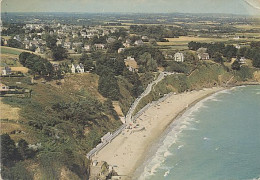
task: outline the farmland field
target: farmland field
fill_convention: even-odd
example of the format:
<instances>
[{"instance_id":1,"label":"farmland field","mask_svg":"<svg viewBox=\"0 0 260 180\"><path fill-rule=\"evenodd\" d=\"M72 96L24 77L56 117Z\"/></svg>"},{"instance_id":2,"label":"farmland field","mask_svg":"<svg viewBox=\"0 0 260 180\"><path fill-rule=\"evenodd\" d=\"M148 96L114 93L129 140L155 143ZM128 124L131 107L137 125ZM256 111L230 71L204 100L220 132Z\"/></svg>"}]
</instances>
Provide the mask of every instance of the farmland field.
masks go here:
<instances>
[{"instance_id":1,"label":"farmland field","mask_svg":"<svg viewBox=\"0 0 260 180\"><path fill-rule=\"evenodd\" d=\"M167 47L175 49L187 49L187 47L188 43L192 41L204 43L219 42L224 42L228 44L247 43L245 42L256 41L260 41L260 37L259 39L256 39L256 35L260 36L258 35L260 34L252 34L250 33L246 35L251 37L253 38L241 38L238 40L233 39L232 37L226 38L213 38L215 37L209 38L203 37L185 36L181 36L178 38L165 38L170 41L168 42L157 42L158 45L163 47ZM237 34L237 36L241 36L245 34Z\"/></svg>"}]
</instances>

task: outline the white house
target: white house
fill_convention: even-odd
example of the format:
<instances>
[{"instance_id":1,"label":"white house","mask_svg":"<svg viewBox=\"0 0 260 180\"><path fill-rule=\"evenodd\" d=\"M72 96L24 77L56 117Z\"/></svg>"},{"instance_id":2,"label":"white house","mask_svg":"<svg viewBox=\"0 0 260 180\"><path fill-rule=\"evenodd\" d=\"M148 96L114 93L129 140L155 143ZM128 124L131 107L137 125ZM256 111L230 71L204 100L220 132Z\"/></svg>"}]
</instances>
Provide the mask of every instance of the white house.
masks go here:
<instances>
[{"instance_id":1,"label":"white house","mask_svg":"<svg viewBox=\"0 0 260 180\"><path fill-rule=\"evenodd\" d=\"M75 65L77 64L72 64L71 71L73 73L84 73L84 67L81 63L79 64Z\"/></svg>"},{"instance_id":2,"label":"white house","mask_svg":"<svg viewBox=\"0 0 260 180\"><path fill-rule=\"evenodd\" d=\"M7 66L5 66L2 70L2 75L6 76L4 75L10 75L11 73L11 68Z\"/></svg>"},{"instance_id":3,"label":"white house","mask_svg":"<svg viewBox=\"0 0 260 180\"><path fill-rule=\"evenodd\" d=\"M119 48L118 51L118 53L120 53L125 51L125 48Z\"/></svg>"},{"instance_id":4,"label":"white house","mask_svg":"<svg viewBox=\"0 0 260 180\"><path fill-rule=\"evenodd\" d=\"M199 61L200 60L209 60L209 54L207 53L202 53L198 54Z\"/></svg>"},{"instance_id":5,"label":"white house","mask_svg":"<svg viewBox=\"0 0 260 180\"><path fill-rule=\"evenodd\" d=\"M240 49L241 47L238 43L235 47L236 49Z\"/></svg>"},{"instance_id":6,"label":"white house","mask_svg":"<svg viewBox=\"0 0 260 180\"><path fill-rule=\"evenodd\" d=\"M174 61L179 62L183 62L184 61L184 57L183 53L178 52L176 53L175 53L174 57Z\"/></svg>"},{"instance_id":7,"label":"white house","mask_svg":"<svg viewBox=\"0 0 260 180\"><path fill-rule=\"evenodd\" d=\"M100 49L105 49L105 45L103 44L94 44L94 45L97 50Z\"/></svg>"},{"instance_id":8,"label":"white house","mask_svg":"<svg viewBox=\"0 0 260 180\"><path fill-rule=\"evenodd\" d=\"M142 40L137 40L137 42L136 40L134 44L138 46L142 46L144 44Z\"/></svg>"},{"instance_id":9,"label":"white house","mask_svg":"<svg viewBox=\"0 0 260 180\"><path fill-rule=\"evenodd\" d=\"M84 49L87 51L90 51L91 49L91 45L84 45Z\"/></svg>"}]
</instances>

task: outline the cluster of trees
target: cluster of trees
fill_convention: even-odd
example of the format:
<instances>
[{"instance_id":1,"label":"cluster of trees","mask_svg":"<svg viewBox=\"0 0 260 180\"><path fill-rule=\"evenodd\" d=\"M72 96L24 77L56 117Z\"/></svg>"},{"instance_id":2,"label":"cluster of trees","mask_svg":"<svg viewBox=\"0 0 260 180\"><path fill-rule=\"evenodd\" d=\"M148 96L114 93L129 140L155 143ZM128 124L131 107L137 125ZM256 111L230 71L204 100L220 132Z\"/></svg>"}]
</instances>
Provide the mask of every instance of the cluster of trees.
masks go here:
<instances>
[{"instance_id":1,"label":"cluster of trees","mask_svg":"<svg viewBox=\"0 0 260 180\"><path fill-rule=\"evenodd\" d=\"M143 92L143 86L139 76L136 72L132 72L127 69L124 62L124 56L120 55L119 55L115 58L110 55L106 54L106 55L99 57L96 62L96 67L95 72L100 76L99 80L98 89L101 94L105 97L109 98L113 100L119 100L120 98L120 91L117 79L117 76L123 76L128 82L132 84L132 88L128 90L130 90L132 96L137 97ZM152 59L150 54L145 54L151 58L144 62L144 65L148 63L148 67L152 67L152 65L150 65L151 61L156 65L156 61ZM157 66L153 66L156 67L157 69Z\"/></svg>"},{"instance_id":2,"label":"cluster of trees","mask_svg":"<svg viewBox=\"0 0 260 180\"><path fill-rule=\"evenodd\" d=\"M104 115L104 112L106 112L114 117L115 119L119 119L117 113L115 112L113 108L112 101L110 100L104 102L104 104L100 103L100 102L93 98L89 98L86 100L82 100L78 102L64 103L66 102L57 103L52 106L53 113L56 113L58 118L63 121L67 121L83 126L92 126L93 124L97 124L100 122L99 121L103 120L107 121L109 119L108 116Z\"/></svg>"},{"instance_id":3,"label":"cluster of trees","mask_svg":"<svg viewBox=\"0 0 260 180\"><path fill-rule=\"evenodd\" d=\"M124 47L121 41L117 40L115 40L115 41L109 44L108 45L108 51L106 52L110 53L114 53L117 52L119 48L123 48Z\"/></svg>"},{"instance_id":4,"label":"cluster of trees","mask_svg":"<svg viewBox=\"0 0 260 180\"><path fill-rule=\"evenodd\" d=\"M32 178L25 168L22 168L18 165L24 160L29 159L34 157L37 152L32 149L28 148L28 143L24 139L20 139L17 144L17 146L16 147L15 143L8 134L2 134L0 138L1 140L1 160L2 168L1 172L2 178L7 179L32 179Z\"/></svg>"},{"instance_id":5,"label":"cluster of trees","mask_svg":"<svg viewBox=\"0 0 260 180\"><path fill-rule=\"evenodd\" d=\"M18 24L10 24L6 25L8 24L4 25L7 26L7 29L3 29L1 33L3 34L1 35L7 36L11 36L15 35L24 34L25 32L25 30L23 28L24 24L16 23Z\"/></svg>"},{"instance_id":6,"label":"cluster of trees","mask_svg":"<svg viewBox=\"0 0 260 180\"><path fill-rule=\"evenodd\" d=\"M99 80L98 89L101 94L105 97L109 98L113 100L118 100L120 92L119 87L117 80L115 76L122 75L125 68L126 68L124 62L123 57L118 56L117 58L113 58L107 55L102 57L96 61L96 73L100 76Z\"/></svg>"},{"instance_id":7,"label":"cluster of trees","mask_svg":"<svg viewBox=\"0 0 260 180\"><path fill-rule=\"evenodd\" d=\"M24 52L19 55L19 61L21 64L29 69L33 75L46 76L53 77L54 75L54 69L52 65L49 61L45 59L40 56L32 54L27 52Z\"/></svg>"},{"instance_id":8,"label":"cluster of trees","mask_svg":"<svg viewBox=\"0 0 260 180\"><path fill-rule=\"evenodd\" d=\"M46 38L46 43L47 47L51 49L53 59L57 61L62 60L68 57L68 53L66 49L59 45L58 46L56 45L57 39L57 37L55 36L47 35Z\"/></svg>"},{"instance_id":9,"label":"cluster of trees","mask_svg":"<svg viewBox=\"0 0 260 180\"><path fill-rule=\"evenodd\" d=\"M30 68L30 73L36 76L36 75L41 77L53 79L52 78L62 79L62 74L70 71L69 67L67 63L62 63L59 65L59 69L54 69L53 65L46 59L45 59L40 56L26 52L24 52L19 55L19 61L23 66L28 68L29 70Z\"/></svg>"},{"instance_id":10,"label":"cluster of trees","mask_svg":"<svg viewBox=\"0 0 260 180\"><path fill-rule=\"evenodd\" d=\"M140 57L142 55L145 53L149 53L154 60L156 60L157 65L160 66L164 66L165 64L165 58L160 50L157 48L149 46L138 46L140 47L135 47L127 48L124 52L123 54L126 56L132 56L136 59L138 64L142 64Z\"/></svg>"},{"instance_id":11,"label":"cluster of trees","mask_svg":"<svg viewBox=\"0 0 260 180\"><path fill-rule=\"evenodd\" d=\"M171 26L166 28L165 26L160 25L154 26L136 25L131 25L130 28L130 32L136 34L149 36L150 38L154 38L158 41L165 41L164 37L165 38L172 38L176 37L183 36L187 35L187 31L186 33L182 28L174 27Z\"/></svg>"},{"instance_id":12,"label":"cluster of trees","mask_svg":"<svg viewBox=\"0 0 260 180\"><path fill-rule=\"evenodd\" d=\"M17 48L23 48L23 44L19 41L15 39L10 39L7 41L7 45L10 47Z\"/></svg>"},{"instance_id":13,"label":"cluster of trees","mask_svg":"<svg viewBox=\"0 0 260 180\"><path fill-rule=\"evenodd\" d=\"M99 36L95 36L90 40L90 44L92 45L97 44L106 44L107 36L103 36L97 37Z\"/></svg>"},{"instance_id":14,"label":"cluster of trees","mask_svg":"<svg viewBox=\"0 0 260 180\"><path fill-rule=\"evenodd\" d=\"M90 58L88 56L86 52L83 52L81 58L80 56L79 63L80 63L84 65L84 70L86 71L90 71L94 70L94 66L95 68L93 60Z\"/></svg>"},{"instance_id":15,"label":"cluster of trees","mask_svg":"<svg viewBox=\"0 0 260 180\"><path fill-rule=\"evenodd\" d=\"M234 57L237 57L238 49L236 48L232 45L226 45L223 43L203 43L191 41L191 42L188 43L188 46L190 50L195 50L196 52L199 48L204 47L202 48L207 48L207 52L209 53L210 57L214 59L215 61L219 63L223 63L224 59L223 60L223 56L227 58L228 62L229 61Z\"/></svg>"},{"instance_id":16,"label":"cluster of trees","mask_svg":"<svg viewBox=\"0 0 260 180\"><path fill-rule=\"evenodd\" d=\"M140 55L138 59L139 59L138 64L139 62L139 72L146 72L144 71L156 72L157 70L158 65L155 59L153 59L150 53L146 52L144 54Z\"/></svg>"},{"instance_id":17,"label":"cluster of trees","mask_svg":"<svg viewBox=\"0 0 260 180\"><path fill-rule=\"evenodd\" d=\"M232 45L226 45L223 43L213 43L215 44L209 43L205 43L193 42L193 41L188 44L189 49L193 50L197 50L202 47L207 49L207 51L212 58L217 62L223 63L223 57L227 57L227 60L231 60L231 58L235 58L239 59L243 57L250 59L253 61L253 66L259 68L260 66L260 43L258 42L252 42L249 47L243 47L239 49L236 48ZM239 70L238 65L239 61L234 63L233 65L233 69Z\"/></svg>"}]
</instances>

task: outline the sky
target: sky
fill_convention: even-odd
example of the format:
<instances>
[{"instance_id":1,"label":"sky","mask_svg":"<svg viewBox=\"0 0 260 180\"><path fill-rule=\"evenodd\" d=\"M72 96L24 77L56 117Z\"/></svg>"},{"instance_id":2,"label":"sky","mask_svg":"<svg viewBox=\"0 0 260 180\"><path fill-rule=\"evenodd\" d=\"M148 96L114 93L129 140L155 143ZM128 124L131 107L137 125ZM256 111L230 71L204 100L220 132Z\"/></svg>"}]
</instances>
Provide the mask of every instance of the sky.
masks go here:
<instances>
[{"instance_id":1,"label":"sky","mask_svg":"<svg viewBox=\"0 0 260 180\"><path fill-rule=\"evenodd\" d=\"M1 5L1 11L4 12L87 12L91 13L110 12L124 12L147 13L172 13L176 12L185 13L216 13L239 14L260 15L260 0L2 0Z\"/></svg>"}]
</instances>

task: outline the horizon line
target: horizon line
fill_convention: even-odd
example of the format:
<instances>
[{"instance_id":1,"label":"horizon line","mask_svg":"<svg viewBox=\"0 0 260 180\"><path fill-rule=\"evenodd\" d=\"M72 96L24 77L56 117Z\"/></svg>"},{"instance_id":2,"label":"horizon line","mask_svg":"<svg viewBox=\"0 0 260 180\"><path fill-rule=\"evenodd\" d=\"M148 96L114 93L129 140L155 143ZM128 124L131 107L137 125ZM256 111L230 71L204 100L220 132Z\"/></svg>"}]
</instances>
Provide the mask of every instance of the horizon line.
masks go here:
<instances>
[{"instance_id":1,"label":"horizon line","mask_svg":"<svg viewBox=\"0 0 260 180\"><path fill-rule=\"evenodd\" d=\"M206 13L186 12L72 12L56 11L52 11L48 12L44 11L34 12L24 12L14 11L9 11L3 12L2 10L1 14L12 13L59 13L76 14L186 14L203 15L222 15L226 15L243 16L249 16L253 17L256 16L260 16L260 14L247 14L229 13L222 13L218 12L210 13L211 12Z\"/></svg>"}]
</instances>

